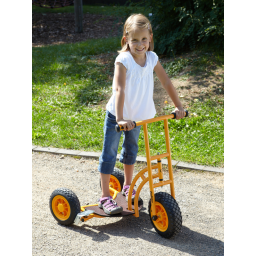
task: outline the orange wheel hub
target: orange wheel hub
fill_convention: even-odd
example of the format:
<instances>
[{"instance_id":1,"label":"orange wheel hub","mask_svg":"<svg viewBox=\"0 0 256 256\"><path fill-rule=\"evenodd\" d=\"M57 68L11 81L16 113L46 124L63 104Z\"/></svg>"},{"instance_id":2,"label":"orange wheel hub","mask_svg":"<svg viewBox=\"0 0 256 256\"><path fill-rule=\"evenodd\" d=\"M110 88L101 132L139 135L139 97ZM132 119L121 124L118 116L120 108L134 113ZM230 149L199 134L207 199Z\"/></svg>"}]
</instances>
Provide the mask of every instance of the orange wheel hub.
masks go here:
<instances>
[{"instance_id":1,"label":"orange wheel hub","mask_svg":"<svg viewBox=\"0 0 256 256\"><path fill-rule=\"evenodd\" d=\"M63 221L67 220L69 218L71 211L70 205L69 204L66 198L60 195L58 195L54 197L52 201L52 209L55 216L59 219Z\"/></svg>"},{"instance_id":2,"label":"orange wheel hub","mask_svg":"<svg viewBox=\"0 0 256 256\"><path fill-rule=\"evenodd\" d=\"M168 221L168 216L166 211L162 204L158 202L155 202L155 206L156 210L157 219L155 222L153 219L153 222L156 228L162 232L165 232L167 230L169 222ZM153 218L152 211L151 209L151 218Z\"/></svg>"}]
</instances>

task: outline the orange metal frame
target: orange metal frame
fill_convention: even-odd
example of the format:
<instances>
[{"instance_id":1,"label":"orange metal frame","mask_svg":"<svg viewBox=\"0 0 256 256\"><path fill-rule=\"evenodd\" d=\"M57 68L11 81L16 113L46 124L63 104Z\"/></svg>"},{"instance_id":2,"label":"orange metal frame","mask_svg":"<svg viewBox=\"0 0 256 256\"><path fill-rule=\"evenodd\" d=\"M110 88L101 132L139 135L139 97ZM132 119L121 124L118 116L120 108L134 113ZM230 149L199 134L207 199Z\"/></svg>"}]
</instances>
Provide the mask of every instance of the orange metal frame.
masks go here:
<instances>
[{"instance_id":1,"label":"orange metal frame","mask_svg":"<svg viewBox=\"0 0 256 256\"><path fill-rule=\"evenodd\" d=\"M171 195L175 198L174 186L173 173L171 161L171 155L170 144L168 124L168 119L174 118L173 114L169 115L154 118L145 120L144 121L136 122L136 126L143 125L146 153L147 163L147 167L138 173L133 180L129 191L128 200L128 209L131 210L132 206L131 198L133 189L137 181L141 176L142 181L137 190L134 202L135 217L139 217L138 204L138 200L140 191L147 181L149 181L149 186L151 199L152 211L152 216L156 215L155 208L155 201L154 188L161 186L170 184ZM149 144L147 124L152 123L159 121L164 121L165 136L166 142L166 147L167 151L166 153L153 156L150 155L150 151ZM165 181L160 181L157 183L153 183L153 178L159 178L159 180L163 180L162 166L161 159L167 156L168 162L169 179ZM157 164L152 166L150 162L156 159L158 160ZM152 174L152 169L158 169L158 173ZM148 176L146 179L143 173L148 172Z\"/></svg>"},{"instance_id":2,"label":"orange metal frame","mask_svg":"<svg viewBox=\"0 0 256 256\"><path fill-rule=\"evenodd\" d=\"M155 204L155 199L154 188L165 185L170 185L171 196L175 199L174 185L172 165L171 160L171 155L169 134L168 123L168 119L173 119L174 115L173 114L169 115L163 116L136 122L136 126L143 125L146 153L147 163L147 167L140 171L134 178L131 185L129 190L128 201L128 210L132 210L132 202L131 198L134 187L139 178L143 179L138 187L134 201L134 216L139 218L138 201L139 195L142 188L148 181L149 185L151 199L152 211L152 216L156 215ZM152 123L158 121L164 121L165 136L166 142L166 146L167 152L162 154L155 155L151 157L150 152L148 134L147 124ZM163 180L162 166L161 159L167 157L168 165L169 179L164 181ZM87 217L84 217L84 221L88 220L94 217L102 218L103 217L96 214L92 214ZM110 187L110 191L114 200L118 192L114 189ZM158 178L161 180L157 183L153 183L153 179ZM157 165L151 165L151 161L157 160ZM152 169L158 169L158 173L152 174ZM81 211L84 211L86 207L91 206L89 205L81 207ZM148 176L147 178L143 175L148 171Z\"/></svg>"}]
</instances>

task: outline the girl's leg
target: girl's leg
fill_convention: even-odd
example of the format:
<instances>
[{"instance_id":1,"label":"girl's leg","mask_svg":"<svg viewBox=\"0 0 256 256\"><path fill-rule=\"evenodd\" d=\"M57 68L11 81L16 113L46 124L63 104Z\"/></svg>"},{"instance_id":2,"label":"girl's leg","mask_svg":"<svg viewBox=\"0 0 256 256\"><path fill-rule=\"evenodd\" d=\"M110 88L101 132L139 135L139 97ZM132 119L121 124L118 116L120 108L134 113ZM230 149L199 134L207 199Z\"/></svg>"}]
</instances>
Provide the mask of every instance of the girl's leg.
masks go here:
<instances>
[{"instance_id":1,"label":"girl's leg","mask_svg":"<svg viewBox=\"0 0 256 256\"><path fill-rule=\"evenodd\" d=\"M110 196L109 185L110 178L111 174L108 174L100 173L101 180L101 184L102 192L101 198L105 197L109 197Z\"/></svg>"},{"instance_id":2,"label":"girl's leg","mask_svg":"<svg viewBox=\"0 0 256 256\"><path fill-rule=\"evenodd\" d=\"M115 131L116 119L112 114L107 111L104 126L104 137L103 148L102 153L99 159L99 165L98 169L100 172L101 184L102 192L101 197L98 204L99 208L103 209L105 213L110 214L117 214L123 211L122 207L117 205L115 201L110 196L109 185L110 177L115 165L118 146L121 134Z\"/></svg>"},{"instance_id":3,"label":"girl's leg","mask_svg":"<svg viewBox=\"0 0 256 256\"><path fill-rule=\"evenodd\" d=\"M124 168L126 174L127 171L127 178L125 183L127 183L132 180L132 176L135 162L136 162L136 158L138 150L138 140L140 132L141 126L139 126L129 131L125 131L124 133L124 137L123 141L121 154L120 158L120 162L124 164Z\"/></svg>"},{"instance_id":4,"label":"girl's leg","mask_svg":"<svg viewBox=\"0 0 256 256\"><path fill-rule=\"evenodd\" d=\"M128 195L133 176L134 166L135 163L138 150L138 140L141 126L139 126L129 131L123 133L125 134L124 138L120 160L124 165L124 171L125 179L122 194L126 196L126 200L128 200ZM137 191L133 190L132 195L132 201L134 200L136 192Z\"/></svg>"},{"instance_id":5,"label":"girl's leg","mask_svg":"<svg viewBox=\"0 0 256 256\"><path fill-rule=\"evenodd\" d=\"M131 185L132 181L133 173L134 169L134 165L135 164L131 165L124 164L124 175L125 177L124 186L129 185Z\"/></svg>"},{"instance_id":6,"label":"girl's leg","mask_svg":"<svg viewBox=\"0 0 256 256\"><path fill-rule=\"evenodd\" d=\"M126 200L128 201L128 196L130 188L130 186L132 182L133 173L134 169L134 165L135 164L131 165L124 164L124 171L125 179L122 192L123 195L126 196ZM134 189L133 188L132 197L132 201L133 203L136 194L136 190ZM140 196L139 198L139 202L141 200Z\"/></svg>"},{"instance_id":7,"label":"girl's leg","mask_svg":"<svg viewBox=\"0 0 256 256\"><path fill-rule=\"evenodd\" d=\"M109 215L121 213L123 210L124 209L120 206L118 206L116 202L110 197L109 186L110 174L108 174L100 173L101 179L102 195L99 201L98 207L102 209L107 214L111 214Z\"/></svg>"}]
</instances>

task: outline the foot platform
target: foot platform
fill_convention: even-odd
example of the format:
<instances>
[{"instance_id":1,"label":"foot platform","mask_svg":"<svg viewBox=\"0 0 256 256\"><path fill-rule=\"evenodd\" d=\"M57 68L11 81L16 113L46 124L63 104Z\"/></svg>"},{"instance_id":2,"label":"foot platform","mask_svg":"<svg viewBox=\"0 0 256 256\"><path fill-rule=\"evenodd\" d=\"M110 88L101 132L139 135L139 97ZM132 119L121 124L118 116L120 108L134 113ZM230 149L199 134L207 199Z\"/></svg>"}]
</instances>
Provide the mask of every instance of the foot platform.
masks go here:
<instances>
[{"instance_id":1,"label":"foot platform","mask_svg":"<svg viewBox=\"0 0 256 256\"><path fill-rule=\"evenodd\" d=\"M129 211L128 208L128 203L125 196L123 196L121 192L119 192L114 200L115 200L118 206L122 206L123 210L121 213L117 214L113 214L111 215L107 214L101 209L97 206L89 206L84 209L88 210L92 210L94 213L95 214L105 217L121 217L128 216L134 214L134 211ZM143 202L141 199L138 203L138 208L140 211L143 206ZM132 209L134 209L134 205L132 205Z\"/></svg>"}]
</instances>

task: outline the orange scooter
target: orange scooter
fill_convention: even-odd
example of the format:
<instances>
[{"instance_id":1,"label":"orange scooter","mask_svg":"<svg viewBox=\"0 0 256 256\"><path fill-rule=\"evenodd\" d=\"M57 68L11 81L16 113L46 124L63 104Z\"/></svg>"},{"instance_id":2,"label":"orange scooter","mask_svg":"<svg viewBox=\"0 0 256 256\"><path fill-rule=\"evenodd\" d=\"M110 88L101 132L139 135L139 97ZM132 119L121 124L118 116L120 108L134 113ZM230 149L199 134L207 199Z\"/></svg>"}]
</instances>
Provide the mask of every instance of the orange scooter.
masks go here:
<instances>
[{"instance_id":1,"label":"orange scooter","mask_svg":"<svg viewBox=\"0 0 256 256\"><path fill-rule=\"evenodd\" d=\"M131 215L139 218L139 212L143 206L143 201L139 200L139 195L142 188L149 181L150 199L148 206L149 215L151 222L157 233L163 237L168 238L172 237L179 233L182 226L182 217L180 209L175 199L173 172L172 169L170 143L168 125L168 119L175 119L177 114L173 113L172 114L145 120L143 121L135 122L136 126L142 125L143 127L147 162L147 167L140 171L134 178L130 187L128 198L128 203L122 193L121 194L124 180L124 173L115 168L111 175L109 184L110 194L117 203L119 205L123 207L123 212L115 215L109 215L99 208L97 204L81 206L78 198L70 189L64 188L57 189L51 194L49 204L51 213L58 223L65 225L69 225L74 224L78 225L92 218L115 217L123 217ZM162 154L151 156L150 153L147 124L164 120L165 135L167 152ZM169 180L163 180L162 166L161 159L167 157L168 163ZM166 185L170 185L170 190L171 194L163 192L154 193L154 189ZM138 187L133 204L131 199L133 188L140 177L142 181ZM119 132L123 130L123 128L117 125L115 130ZM157 160L157 164L151 166L151 161ZM158 169L158 173L153 174L152 170ZM188 116L188 112L186 109L186 117ZM154 183L154 179L158 179L158 181ZM145 173L149 174L145 178Z\"/></svg>"}]
</instances>

